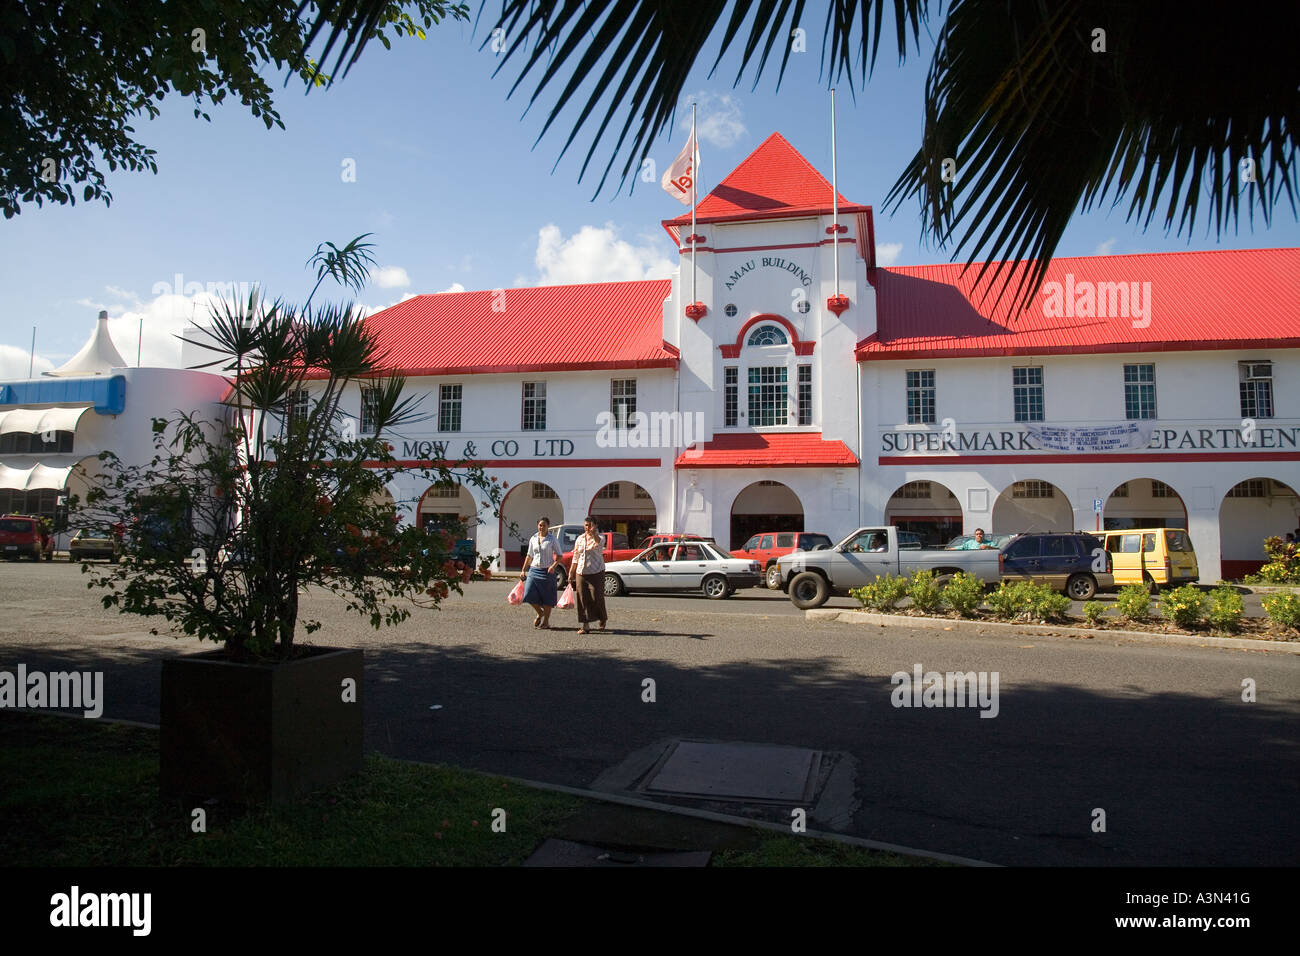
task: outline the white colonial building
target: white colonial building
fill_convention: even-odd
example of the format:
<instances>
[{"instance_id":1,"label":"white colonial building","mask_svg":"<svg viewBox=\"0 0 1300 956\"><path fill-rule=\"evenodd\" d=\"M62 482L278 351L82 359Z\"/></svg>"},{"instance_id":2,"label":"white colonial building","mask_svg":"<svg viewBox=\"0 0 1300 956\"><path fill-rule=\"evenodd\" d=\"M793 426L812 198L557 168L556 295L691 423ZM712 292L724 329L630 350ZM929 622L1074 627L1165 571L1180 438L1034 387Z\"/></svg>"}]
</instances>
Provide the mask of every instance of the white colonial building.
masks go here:
<instances>
[{"instance_id":1,"label":"white colonial building","mask_svg":"<svg viewBox=\"0 0 1300 956\"><path fill-rule=\"evenodd\" d=\"M681 256L672 279L428 295L411 299L368 319L412 390L426 396L427 423L392 438L398 457L414 468L435 458L475 461L510 485L499 519L470 490L433 488L410 472L394 482L390 493L406 521L469 523L478 548L517 568L519 548L540 515L571 523L591 512L634 537L649 528L703 533L733 547L760 530L807 529L839 537L863 523L892 522L936 542L980 526L990 532L1162 525L1190 530L1205 582L1253 569L1263 559L1262 540L1300 523L1300 249L1056 259L1031 308L1016 311L956 265L884 268L876 264L871 208L839 199L836 232L830 185L789 143L775 133L697 205L694 235L689 213L663 224ZM350 411L368 428L363 388L357 388Z\"/></svg>"},{"instance_id":2,"label":"white colonial building","mask_svg":"<svg viewBox=\"0 0 1300 956\"><path fill-rule=\"evenodd\" d=\"M230 385L224 377L196 370L129 367L110 339L106 312L101 312L95 329L81 351L61 367L36 378L0 383L0 514L30 514L51 518L55 526L55 548L66 549L69 535L64 527L70 495L83 500L93 477L98 473L99 453L110 450L128 465L146 464L155 456L153 419L187 411L214 422L225 420L221 398Z\"/></svg>"}]
</instances>

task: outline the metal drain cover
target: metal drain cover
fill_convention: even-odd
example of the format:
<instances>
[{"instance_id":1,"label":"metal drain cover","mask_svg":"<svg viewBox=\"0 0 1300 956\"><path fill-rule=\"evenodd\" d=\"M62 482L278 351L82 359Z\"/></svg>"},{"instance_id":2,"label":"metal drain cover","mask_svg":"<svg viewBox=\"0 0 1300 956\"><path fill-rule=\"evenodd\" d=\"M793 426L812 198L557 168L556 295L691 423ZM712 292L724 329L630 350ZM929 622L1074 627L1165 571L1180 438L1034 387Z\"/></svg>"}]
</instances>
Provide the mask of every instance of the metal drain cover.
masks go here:
<instances>
[{"instance_id":1,"label":"metal drain cover","mask_svg":"<svg viewBox=\"0 0 1300 956\"><path fill-rule=\"evenodd\" d=\"M670 748L651 770L637 789L648 793L718 800L763 801L777 803L805 803L813 799L822 752L804 748L759 744L680 741Z\"/></svg>"}]
</instances>

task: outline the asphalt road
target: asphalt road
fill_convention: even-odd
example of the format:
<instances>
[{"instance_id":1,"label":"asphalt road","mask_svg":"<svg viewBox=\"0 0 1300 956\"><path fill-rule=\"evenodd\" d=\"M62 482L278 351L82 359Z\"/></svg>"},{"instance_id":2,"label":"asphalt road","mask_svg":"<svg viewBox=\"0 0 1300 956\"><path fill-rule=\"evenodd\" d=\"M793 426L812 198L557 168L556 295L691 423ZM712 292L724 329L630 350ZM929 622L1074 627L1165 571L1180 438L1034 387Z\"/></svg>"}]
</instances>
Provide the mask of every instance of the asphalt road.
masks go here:
<instances>
[{"instance_id":1,"label":"asphalt road","mask_svg":"<svg viewBox=\"0 0 1300 956\"><path fill-rule=\"evenodd\" d=\"M530 611L505 604L509 582L475 583L439 611L420 611L398 628L376 632L328 596L306 598L303 609L326 620L314 642L367 648L367 747L390 754L583 787L631 755L673 738L786 744L846 754L857 767L853 814L847 833L1007 864L1088 865L1295 865L1300 862L1300 825L1294 812L1300 790L1300 657L1273 651L1170 646L1133 642L806 622L779 593L745 592L723 602L695 596L611 598L611 634L577 635L572 612L555 612L556 630L532 630ZM101 609L75 566L0 565L0 668L104 669L108 716L156 722L160 660L199 649L194 640L149 636L147 622ZM927 671L985 671L999 674L999 714L990 720L969 708L894 708L890 675L919 664ZM1258 689L1256 702L1242 702L1242 682L1249 677ZM656 681L656 702L642 701L644 678ZM1094 831L1098 809L1105 813L1105 832Z\"/></svg>"}]
</instances>

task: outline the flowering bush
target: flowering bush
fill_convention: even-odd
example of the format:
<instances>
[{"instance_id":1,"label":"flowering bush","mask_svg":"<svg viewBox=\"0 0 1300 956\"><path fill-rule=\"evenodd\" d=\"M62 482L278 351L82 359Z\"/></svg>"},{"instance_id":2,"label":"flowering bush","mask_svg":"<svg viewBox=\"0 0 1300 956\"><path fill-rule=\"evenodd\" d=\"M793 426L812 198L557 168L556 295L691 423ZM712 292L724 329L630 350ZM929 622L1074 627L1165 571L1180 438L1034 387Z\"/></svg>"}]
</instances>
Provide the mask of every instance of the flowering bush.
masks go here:
<instances>
[{"instance_id":1,"label":"flowering bush","mask_svg":"<svg viewBox=\"0 0 1300 956\"><path fill-rule=\"evenodd\" d=\"M1146 585L1135 583L1126 586L1119 591L1115 603L1121 618L1136 622L1145 621L1150 611L1150 595Z\"/></svg>"},{"instance_id":2,"label":"flowering bush","mask_svg":"<svg viewBox=\"0 0 1300 956\"><path fill-rule=\"evenodd\" d=\"M1086 623L1094 626L1098 624L1104 613L1105 606L1101 601L1092 600L1084 603L1082 610L1084 618Z\"/></svg>"},{"instance_id":3,"label":"flowering bush","mask_svg":"<svg viewBox=\"0 0 1300 956\"><path fill-rule=\"evenodd\" d=\"M1300 583L1300 544L1294 543L1289 544L1276 535L1265 539L1264 545L1269 561L1261 567L1256 575L1248 576L1248 580L1269 584L1277 584Z\"/></svg>"},{"instance_id":4,"label":"flowering bush","mask_svg":"<svg viewBox=\"0 0 1300 956\"><path fill-rule=\"evenodd\" d=\"M1204 613L1205 599L1195 586L1189 584L1178 588L1165 591L1161 597L1160 606L1162 615L1180 627L1190 629L1200 623Z\"/></svg>"},{"instance_id":5,"label":"flowering bush","mask_svg":"<svg viewBox=\"0 0 1300 956\"><path fill-rule=\"evenodd\" d=\"M971 575L958 572L942 591L942 604L964 617L974 617L977 610L984 600L984 589L982 581Z\"/></svg>"},{"instance_id":6,"label":"flowering bush","mask_svg":"<svg viewBox=\"0 0 1300 956\"><path fill-rule=\"evenodd\" d=\"M1211 592L1207 614L1208 622L1218 630L1237 631L1244 613L1244 603L1240 595L1230 586L1224 585Z\"/></svg>"},{"instance_id":7,"label":"flowering bush","mask_svg":"<svg viewBox=\"0 0 1300 956\"><path fill-rule=\"evenodd\" d=\"M938 609L941 605L941 587L936 583L934 573L928 570L918 570L913 572L907 583L907 595L911 600L913 608L923 613L930 613Z\"/></svg>"},{"instance_id":8,"label":"flowering bush","mask_svg":"<svg viewBox=\"0 0 1300 956\"><path fill-rule=\"evenodd\" d=\"M877 611L886 612L892 609L907 593L908 579L886 574L863 586L849 591L850 596L858 600L864 606Z\"/></svg>"},{"instance_id":9,"label":"flowering bush","mask_svg":"<svg viewBox=\"0 0 1300 956\"><path fill-rule=\"evenodd\" d=\"M1273 622L1282 626L1300 630L1300 594L1291 592L1282 594L1271 594L1263 597L1262 602L1265 611Z\"/></svg>"}]
</instances>

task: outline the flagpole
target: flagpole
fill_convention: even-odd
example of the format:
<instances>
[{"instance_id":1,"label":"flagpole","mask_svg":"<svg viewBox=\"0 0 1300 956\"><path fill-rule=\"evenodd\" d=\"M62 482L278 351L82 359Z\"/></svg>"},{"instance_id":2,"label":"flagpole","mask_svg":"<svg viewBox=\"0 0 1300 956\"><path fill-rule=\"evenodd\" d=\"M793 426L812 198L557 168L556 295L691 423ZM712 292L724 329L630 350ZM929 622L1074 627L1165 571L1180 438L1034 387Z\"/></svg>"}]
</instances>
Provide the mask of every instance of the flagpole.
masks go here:
<instances>
[{"instance_id":1,"label":"flagpole","mask_svg":"<svg viewBox=\"0 0 1300 956\"><path fill-rule=\"evenodd\" d=\"M696 184L698 177L698 172L696 158L698 154L698 147L696 139L696 104L692 102L691 159L691 186L692 190L691 215L692 278L692 288L691 303L698 302L696 280L696 247L698 243L696 235Z\"/></svg>"},{"instance_id":2,"label":"flagpole","mask_svg":"<svg viewBox=\"0 0 1300 956\"><path fill-rule=\"evenodd\" d=\"M839 260L838 250L839 244L837 169L835 95L835 91L832 87L831 92L832 171L833 227L834 279L835 295L838 299L840 293Z\"/></svg>"}]
</instances>

